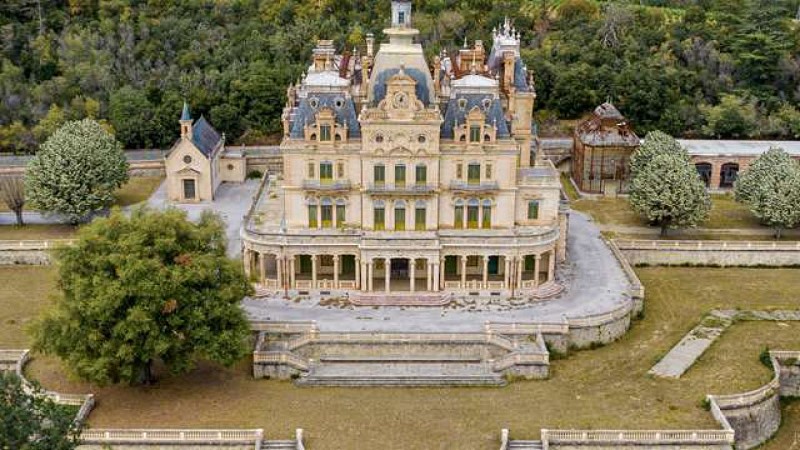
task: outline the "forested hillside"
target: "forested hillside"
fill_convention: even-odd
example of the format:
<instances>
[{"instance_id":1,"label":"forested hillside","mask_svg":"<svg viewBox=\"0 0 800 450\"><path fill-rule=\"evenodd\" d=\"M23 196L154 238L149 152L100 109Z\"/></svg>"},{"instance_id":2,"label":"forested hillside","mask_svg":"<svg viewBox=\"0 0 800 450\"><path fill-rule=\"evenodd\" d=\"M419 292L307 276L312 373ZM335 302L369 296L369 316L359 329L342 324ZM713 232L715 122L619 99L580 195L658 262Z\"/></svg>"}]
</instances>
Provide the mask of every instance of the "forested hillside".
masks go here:
<instances>
[{"instance_id":1,"label":"forested hillside","mask_svg":"<svg viewBox=\"0 0 800 450\"><path fill-rule=\"evenodd\" d=\"M285 87L303 72L316 38L333 38L340 49L361 46L366 32L375 32L378 40L389 16L389 0L3 0L0 4L0 150L32 151L65 120L87 117L105 121L127 147L168 147L178 135L177 120L183 99L189 100L195 113L203 113L234 142L265 142L280 129L279 117L285 98ZM800 138L800 26L796 21L800 0L648 0L604 2L591 0L415 0L415 22L429 55L461 46L465 38L489 43L492 28L508 15L524 38L523 57L536 80L538 121L577 118L608 98L615 102L640 133L657 127L674 134L692 136Z\"/></svg>"}]
</instances>

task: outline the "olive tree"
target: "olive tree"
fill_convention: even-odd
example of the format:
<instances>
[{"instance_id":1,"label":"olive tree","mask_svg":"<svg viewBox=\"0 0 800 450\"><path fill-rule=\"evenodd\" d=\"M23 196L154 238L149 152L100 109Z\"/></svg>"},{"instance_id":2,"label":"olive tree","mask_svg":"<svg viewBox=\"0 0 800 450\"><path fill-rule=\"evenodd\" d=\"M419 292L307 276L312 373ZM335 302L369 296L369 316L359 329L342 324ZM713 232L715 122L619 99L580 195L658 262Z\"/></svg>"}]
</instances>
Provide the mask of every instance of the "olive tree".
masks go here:
<instances>
[{"instance_id":1,"label":"olive tree","mask_svg":"<svg viewBox=\"0 0 800 450\"><path fill-rule=\"evenodd\" d=\"M686 152L673 137L661 131L656 130L647 133L640 147L631 155L630 162L630 173L633 178L646 167L655 155L663 153L671 153L682 154Z\"/></svg>"},{"instance_id":2,"label":"olive tree","mask_svg":"<svg viewBox=\"0 0 800 450\"><path fill-rule=\"evenodd\" d=\"M128 164L120 143L97 122L89 118L78 121L67 122L49 137L29 163L26 174L25 187L30 203L42 211L63 216L71 223L76 224L85 218L90 213L109 206L113 202L115 190L124 184L128 179Z\"/></svg>"},{"instance_id":3,"label":"olive tree","mask_svg":"<svg viewBox=\"0 0 800 450\"><path fill-rule=\"evenodd\" d=\"M800 165L782 148L774 147L758 157L739 177L735 184L734 191L736 200L747 205L755 216L764 224L774 229L776 239L780 239L783 229L795 227L800 221Z\"/></svg>"},{"instance_id":4,"label":"olive tree","mask_svg":"<svg viewBox=\"0 0 800 450\"><path fill-rule=\"evenodd\" d=\"M24 185L24 179L19 176L6 175L0 177L0 201L3 201L7 207L15 213L17 225L24 225L23 215L23 211L26 200Z\"/></svg>"},{"instance_id":5,"label":"olive tree","mask_svg":"<svg viewBox=\"0 0 800 450\"><path fill-rule=\"evenodd\" d=\"M649 152L646 164L639 165L631 181L630 190L630 203L633 209L652 224L658 225L661 229L661 235L666 236L668 229L693 227L707 219L711 208L711 200L703 182L692 164L686 151L680 147L673 138L660 136L648 146L638 150L635 154L644 151ZM639 155L638 161L641 163L645 160Z\"/></svg>"},{"instance_id":6,"label":"olive tree","mask_svg":"<svg viewBox=\"0 0 800 450\"><path fill-rule=\"evenodd\" d=\"M223 221L207 210L196 224L186 219L185 212L175 209L162 212L139 208L126 215L116 208L108 218L99 218L79 230L77 243L59 250L56 254L59 270L59 286L63 294L57 301L54 309L34 326L35 348L47 354L53 354L65 361L65 366L81 378L100 384L119 383L152 383L154 362L161 362L173 373L187 372L199 357L228 365L238 362L245 354L249 327L239 302L252 291L240 264L227 257Z\"/></svg>"}]
</instances>

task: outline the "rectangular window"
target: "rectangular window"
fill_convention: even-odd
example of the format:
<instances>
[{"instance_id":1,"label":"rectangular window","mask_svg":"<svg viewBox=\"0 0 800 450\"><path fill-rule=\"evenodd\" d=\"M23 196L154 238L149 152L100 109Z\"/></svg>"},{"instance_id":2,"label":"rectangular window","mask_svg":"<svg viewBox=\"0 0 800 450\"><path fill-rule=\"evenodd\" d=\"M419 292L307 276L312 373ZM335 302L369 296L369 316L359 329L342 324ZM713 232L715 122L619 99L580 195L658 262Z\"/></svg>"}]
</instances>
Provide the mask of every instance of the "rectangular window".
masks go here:
<instances>
[{"instance_id":1,"label":"rectangular window","mask_svg":"<svg viewBox=\"0 0 800 450\"><path fill-rule=\"evenodd\" d=\"M531 220L535 220L539 218L539 203L541 203L537 200L532 200L528 202L528 219Z\"/></svg>"},{"instance_id":2,"label":"rectangular window","mask_svg":"<svg viewBox=\"0 0 800 450\"><path fill-rule=\"evenodd\" d=\"M491 179L492 177L492 165L490 164L486 164L485 169L486 179Z\"/></svg>"},{"instance_id":3,"label":"rectangular window","mask_svg":"<svg viewBox=\"0 0 800 450\"><path fill-rule=\"evenodd\" d=\"M338 162L337 165L337 178L341 179L345 178L345 174L344 163L342 162Z\"/></svg>"},{"instance_id":4,"label":"rectangular window","mask_svg":"<svg viewBox=\"0 0 800 450\"><path fill-rule=\"evenodd\" d=\"M395 231L404 231L406 228L405 219L406 221L405 212L405 208L401 206L395 208L394 226Z\"/></svg>"},{"instance_id":5,"label":"rectangular window","mask_svg":"<svg viewBox=\"0 0 800 450\"><path fill-rule=\"evenodd\" d=\"M464 207L462 206L455 206L454 211L454 228L458 229L462 229L464 226L463 217L464 211Z\"/></svg>"},{"instance_id":6,"label":"rectangular window","mask_svg":"<svg viewBox=\"0 0 800 450\"><path fill-rule=\"evenodd\" d=\"M479 213L478 210L478 206L468 206L467 214L468 226L469 229L478 229L478 217Z\"/></svg>"},{"instance_id":7,"label":"rectangular window","mask_svg":"<svg viewBox=\"0 0 800 450\"><path fill-rule=\"evenodd\" d=\"M424 165L420 165L416 166L416 184L419 185L425 185L427 182L427 167Z\"/></svg>"},{"instance_id":8,"label":"rectangular window","mask_svg":"<svg viewBox=\"0 0 800 450\"><path fill-rule=\"evenodd\" d=\"M415 231L424 231L426 228L426 208L422 207L417 207L415 211Z\"/></svg>"},{"instance_id":9,"label":"rectangular window","mask_svg":"<svg viewBox=\"0 0 800 450\"><path fill-rule=\"evenodd\" d=\"M406 183L406 169L405 165L399 164L395 166L395 175L394 179L395 183L395 186L400 187L404 187Z\"/></svg>"},{"instance_id":10,"label":"rectangular window","mask_svg":"<svg viewBox=\"0 0 800 450\"><path fill-rule=\"evenodd\" d=\"M336 222L335 226L340 229L344 224L346 220L346 210L345 205L336 205Z\"/></svg>"},{"instance_id":11,"label":"rectangular window","mask_svg":"<svg viewBox=\"0 0 800 450\"><path fill-rule=\"evenodd\" d=\"M480 164L469 164L468 169L468 184L480 184Z\"/></svg>"},{"instance_id":12,"label":"rectangular window","mask_svg":"<svg viewBox=\"0 0 800 450\"><path fill-rule=\"evenodd\" d=\"M194 179L184 179L183 182L184 198L188 200L194 200L196 196L195 181Z\"/></svg>"},{"instance_id":13,"label":"rectangular window","mask_svg":"<svg viewBox=\"0 0 800 450\"><path fill-rule=\"evenodd\" d=\"M333 205L321 205L321 210L322 228L331 228L333 223Z\"/></svg>"},{"instance_id":14,"label":"rectangular window","mask_svg":"<svg viewBox=\"0 0 800 450\"><path fill-rule=\"evenodd\" d=\"M398 23L401 25L405 24L405 12L403 11L399 11L398 14Z\"/></svg>"},{"instance_id":15,"label":"rectangular window","mask_svg":"<svg viewBox=\"0 0 800 450\"><path fill-rule=\"evenodd\" d=\"M491 228L491 206L489 205L484 205L483 207L482 228Z\"/></svg>"},{"instance_id":16,"label":"rectangular window","mask_svg":"<svg viewBox=\"0 0 800 450\"><path fill-rule=\"evenodd\" d=\"M384 185L385 181L385 166L381 165L377 165L375 166L374 167L374 182L375 184L380 186Z\"/></svg>"},{"instance_id":17,"label":"rectangular window","mask_svg":"<svg viewBox=\"0 0 800 450\"><path fill-rule=\"evenodd\" d=\"M481 127L478 125L474 125L470 127L470 142L480 142L481 140Z\"/></svg>"},{"instance_id":18,"label":"rectangular window","mask_svg":"<svg viewBox=\"0 0 800 450\"><path fill-rule=\"evenodd\" d=\"M331 126L329 125L320 125L319 130L320 128L320 141L331 141Z\"/></svg>"},{"instance_id":19,"label":"rectangular window","mask_svg":"<svg viewBox=\"0 0 800 450\"><path fill-rule=\"evenodd\" d=\"M317 205L309 205L308 208L308 216L309 228L317 228L318 224L317 219Z\"/></svg>"},{"instance_id":20,"label":"rectangular window","mask_svg":"<svg viewBox=\"0 0 800 450\"><path fill-rule=\"evenodd\" d=\"M315 163L313 162L309 162L308 164L307 175L309 179L314 179L315 177Z\"/></svg>"},{"instance_id":21,"label":"rectangular window","mask_svg":"<svg viewBox=\"0 0 800 450\"><path fill-rule=\"evenodd\" d=\"M383 231L385 228L385 209L382 207L374 207L374 230L379 231Z\"/></svg>"},{"instance_id":22,"label":"rectangular window","mask_svg":"<svg viewBox=\"0 0 800 450\"><path fill-rule=\"evenodd\" d=\"M321 182L331 182L333 179L333 168L332 163L328 162L320 163L320 167L319 174Z\"/></svg>"},{"instance_id":23,"label":"rectangular window","mask_svg":"<svg viewBox=\"0 0 800 450\"><path fill-rule=\"evenodd\" d=\"M463 178L463 164L461 163L457 163L456 166L456 178L460 180L461 179Z\"/></svg>"}]
</instances>

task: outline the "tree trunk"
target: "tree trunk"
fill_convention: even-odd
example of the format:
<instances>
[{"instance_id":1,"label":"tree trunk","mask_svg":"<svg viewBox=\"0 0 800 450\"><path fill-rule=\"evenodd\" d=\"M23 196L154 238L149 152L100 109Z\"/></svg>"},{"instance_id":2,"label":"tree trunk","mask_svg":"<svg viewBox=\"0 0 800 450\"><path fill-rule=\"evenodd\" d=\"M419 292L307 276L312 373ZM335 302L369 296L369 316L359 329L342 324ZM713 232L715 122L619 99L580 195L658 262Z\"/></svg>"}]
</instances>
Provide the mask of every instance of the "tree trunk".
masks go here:
<instances>
[{"instance_id":1,"label":"tree trunk","mask_svg":"<svg viewBox=\"0 0 800 450\"><path fill-rule=\"evenodd\" d=\"M149 359L142 365L139 379L138 381L143 385L150 385L154 383L154 378L152 372L152 359Z\"/></svg>"},{"instance_id":2,"label":"tree trunk","mask_svg":"<svg viewBox=\"0 0 800 450\"><path fill-rule=\"evenodd\" d=\"M16 218L16 222L18 226L22 226L24 225L23 214L23 208L15 208L14 211Z\"/></svg>"},{"instance_id":3,"label":"tree trunk","mask_svg":"<svg viewBox=\"0 0 800 450\"><path fill-rule=\"evenodd\" d=\"M776 227L775 230L775 240L780 240L782 236L782 230L784 230L780 227Z\"/></svg>"},{"instance_id":4,"label":"tree trunk","mask_svg":"<svg viewBox=\"0 0 800 450\"><path fill-rule=\"evenodd\" d=\"M666 224L662 224L661 227L660 236L662 237L666 237L668 233L668 227Z\"/></svg>"}]
</instances>

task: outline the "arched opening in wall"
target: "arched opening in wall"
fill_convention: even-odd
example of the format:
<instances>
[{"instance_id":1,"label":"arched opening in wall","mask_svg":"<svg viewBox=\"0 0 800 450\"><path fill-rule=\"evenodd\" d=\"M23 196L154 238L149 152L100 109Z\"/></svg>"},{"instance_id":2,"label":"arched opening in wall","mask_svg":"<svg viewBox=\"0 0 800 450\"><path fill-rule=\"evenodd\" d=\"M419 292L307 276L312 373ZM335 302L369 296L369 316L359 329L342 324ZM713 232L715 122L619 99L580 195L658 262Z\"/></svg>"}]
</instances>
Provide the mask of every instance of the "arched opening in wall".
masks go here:
<instances>
[{"instance_id":1,"label":"arched opening in wall","mask_svg":"<svg viewBox=\"0 0 800 450\"><path fill-rule=\"evenodd\" d=\"M739 164L735 163L727 163L722 165L720 173L720 188L731 188L738 177L739 168Z\"/></svg>"},{"instance_id":2,"label":"arched opening in wall","mask_svg":"<svg viewBox=\"0 0 800 450\"><path fill-rule=\"evenodd\" d=\"M712 165L709 163L696 163L695 166L698 174L705 184L707 188L709 188L712 175Z\"/></svg>"}]
</instances>

